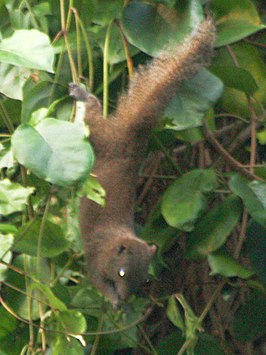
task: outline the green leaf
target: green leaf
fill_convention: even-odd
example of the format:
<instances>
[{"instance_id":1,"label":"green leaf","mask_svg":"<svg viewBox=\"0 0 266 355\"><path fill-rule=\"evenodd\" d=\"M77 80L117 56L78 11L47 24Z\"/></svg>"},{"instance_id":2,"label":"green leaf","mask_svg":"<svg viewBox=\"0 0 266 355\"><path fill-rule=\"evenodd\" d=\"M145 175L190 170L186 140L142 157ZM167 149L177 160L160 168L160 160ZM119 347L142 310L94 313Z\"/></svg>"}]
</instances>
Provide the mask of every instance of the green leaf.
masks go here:
<instances>
[{"instance_id":1,"label":"green leaf","mask_svg":"<svg viewBox=\"0 0 266 355\"><path fill-rule=\"evenodd\" d=\"M21 101L12 99L6 97L1 101L4 109L8 114L9 117L13 123L14 124L16 125L20 123L21 107ZM3 121L4 120L0 120L0 127L6 127L6 126Z\"/></svg>"},{"instance_id":2,"label":"green leaf","mask_svg":"<svg viewBox=\"0 0 266 355\"><path fill-rule=\"evenodd\" d=\"M167 224L161 213L161 200L155 206L151 212L143 228L142 228L140 236L146 241L150 243L155 243L161 250L159 251L163 252L171 247L172 243L175 241L179 234L177 230Z\"/></svg>"},{"instance_id":3,"label":"green leaf","mask_svg":"<svg viewBox=\"0 0 266 355\"><path fill-rule=\"evenodd\" d=\"M29 11L25 11L25 8L23 8L19 5L17 0L13 0L15 1L5 1L6 8L8 9L8 17L11 24L13 30L20 29L27 29L31 27L32 26L31 22L31 18L32 16Z\"/></svg>"},{"instance_id":4,"label":"green leaf","mask_svg":"<svg viewBox=\"0 0 266 355\"><path fill-rule=\"evenodd\" d=\"M0 332L0 339L6 337L4 336L9 336L9 334L15 330L18 324L18 322L16 318L8 312L7 311L6 309L1 306L0 309L0 317L1 321Z\"/></svg>"},{"instance_id":5,"label":"green leaf","mask_svg":"<svg viewBox=\"0 0 266 355\"><path fill-rule=\"evenodd\" d=\"M65 239L63 231L61 227L47 220L44 227L41 245L41 257L53 257L60 254L68 248L70 243ZM13 250L29 255L36 256L40 231L41 227L41 220L36 220L33 222L29 222L23 225L18 231L17 235L15 235L15 241L13 246Z\"/></svg>"},{"instance_id":6,"label":"green leaf","mask_svg":"<svg viewBox=\"0 0 266 355\"><path fill-rule=\"evenodd\" d=\"M203 18L203 14L202 7L198 1L193 0L189 1L185 0L181 0L177 2L174 10L163 5L159 7L147 3L135 1L129 3L129 4L124 10L122 20L123 30L129 42L146 53L152 56L157 56L167 44L179 43L183 41L184 37L190 33L192 28L194 28Z\"/></svg>"},{"instance_id":7,"label":"green leaf","mask_svg":"<svg viewBox=\"0 0 266 355\"><path fill-rule=\"evenodd\" d=\"M217 37L216 46L223 46L240 40L266 27L264 26L259 17L258 13L254 4L249 0L237 0L231 1L217 0L213 0L210 5L210 10L213 14L216 19L217 29Z\"/></svg>"},{"instance_id":8,"label":"green leaf","mask_svg":"<svg viewBox=\"0 0 266 355\"><path fill-rule=\"evenodd\" d=\"M118 26L113 25L111 28L110 38L110 42L108 48L108 62L111 64L116 64L121 62L125 60L126 58L125 48L123 43L122 36L118 28ZM105 27L101 29L101 30L97 35L97 42L103 51L104 49L105 39L106 35L107 27ZM128 47L130 56L132 57L137 53L140 51L135 47L129 44Z\"/></svg>"},{"instance_id":9,"label":"green leaf","mask_svg":"<svg viewBox=\"0 0 266 355\"><path fill-rule=\"evenodd\" d=\"M21 354L21 352L24 347L25 350L25 344L29 343L28 342L29 337L28 330L26 327L17 326L17 328L12 332L11 332L6 336L2 338L1 337L0 346L0 355L16 355ZM16 339L16 341L13 340Z\"/></svg>"},{"instance_id":10,"label":"green leaf","mask_svg":"<svg viewBox=\"0 0 266 355\"><path fill-rule=\"evenodd\" d=\"M0 233L9 233L13 234L17 232L17 228L13 225L4 223L0 223Z\"/></svg>"},{"instance_id":11,"label":"green leaf","mask_svg":"<svg viewBox=\"0 0 266 355\"><path fill-rule=\"evenodd\" d=\"M197 330L198 331L202 329L201 324L199 319L195 314L193 310L185 298L182 294L178 294L176 297L183 308L184 310L185 315L186 335L186 339L192 338L190 339L192 339L196 337ZM193 340L193 343L191 347L193 348L195 343Z\"/></svg>"},{"instance_id":12,"label":"green leaf","mask_svg":"<svg viewBox=\"0 0 266 355\"><path fill-rule=\"evenodd\" d=\"M76 287L75 289L75 293L71 295L71 306L75 308L86 309L86 314L98 318L100 318L102 314L101 308L102 302L102 296L98 293L96 289L91 287L86 287L86 289L83 285L83 287Z\"/></svg>"},{"instance_id":13,"label":"green leaf","mask_svg":"<svg viewBox=\"0 0 266 355\"><path fill-rule=\"evenodd\" d=\"M9 19L8 12L7 10L5 1L1 0L0 3L0 19L1 17L0 28L1 32L3 31L6 25L8 25L9 21L10 21Z\"/></svg>"},{"instance_id":14,"label":"green leaf","mask_svg":"<svg viewBox=\"0 0 266 355\"><path fill-rule=\"evenodd\" d=\"M31 170L34 174L43 179L54 184L62 186L67 186L72 185L83 180L88 176L94 162L94 154L90 144L86 139L82 131L73 123L61 121L51 118L46 118L34 128L27 124L23 124L18 127L12 137L12 146L15 156L20 164Z\"/></svg>"},{"instance_id":15,"label":"green leaf","mask_svg":"<svg viewBox=\"0 0 266 355\"><path fill-rule=\"evenodd\" d=\"M218 339L211 335L204 333L200 333L198 336L198 340L195 349L195 355L226 355L223 350L220 344Z\"/></svg>"},{"instance_id":16,"label":"green leaf","mask_svg":"<svg viewBox=\"0 0 266 355\"><path fill-rule=\"evenodd\" d=\"M266 165L264 164L263 166L259 166L254 168L254 171L256 175L260 177L266 181Z\"/></svg>"},{"instance_id":17,"label":"green leaf","mask_svg":"<svg viewBox=\"0 0 266 355\"><path fill-rule=\"evenodd\" d=\"M40 81L36 83L30 78L25 84L23 88L23 96L21 118L21 123L29 123L30 119L32 119L32 115L38 110L42 108L46 108L55 100L61 98L65 93L65 89L48 81Z\"/></svg>"},{"instance_id":18,"label":"green leaf","mask_svg":"<svg viewBox=\"0 0 266 355\"><path fill-rule=\"evenodd\" d=\"M260 202L262 205L265 212L266 210L266 182L257 181L253 181L249 183L249 186Z\"/></svg>"},{"instance_id":19,"label":"green leaf","mask_svg":"<svg viewBox=\"0 0 266 355\"><path fill-rule=\"evenodd\" d=\"M171 296L168 301L168 304L166 312L168 319L177 327L184 333L185 331L185 325L183 319L179 310L177 306L176 300L175 296Z\"/></svg>"},{"instance_id":20,"label":"green leaf","mask_svg":"<svg viewBox=\"0 0 266 355\"><path fill-rule=\"evenodd\" d=\"M201 129L197 127L193 128L190 128L183 131L180 131L176 132L176 138L181 140L182 141L191 143L196 142L202 141L204 140L204 136Z\"/></svg>"},{"instance_id":21,"label":"green leaf","mask_svg":"<svg viewBox=\"0 0 266 355\"><path fill-rule=\"evenodd\" d=\"M264 228L260 225L253 221L248 224L246 235L247 235L246 245L247 249L247 253L249 257L251 265L259 277L266 283L266 260L265 256L266 244L266 228Z\"/></svg>"},{"instance_id":22,"label":"green leaf","mask_svg":"<svg viewBox=\"0 0 266 355\"><path fill-rule=\"evenodd\" d=\"M244 69L234 66L228 66L223 65L219 66L212 66L212 72L216 75L223 81L226 86L243 92L250 95L253 95L254 93L258 88L257 84L250 72Z\"/></svg>"},{"instance_id":23,"label":"green leaf","mask_svg":"<svg viewBox=\"0 0 266 355\"><path fill-rule=\"evenodd\" d=\"M8 215L15 212L22 211L27 203L27 200L30 194L34 193L34 188L30 187L26 187L26 188L21 185L17 183L12 183L9 179L5 179L0 182L0 214L4 215Z\"/></svg>"},{"instance_id":24,"label":"green leaf","mask_svg":"<svg viewBox=\"0 0 266 355\"><path fill-rule=\"evenodd\" d=\"M223 250L219 250L215 252L208 255L208 262L211 269L211 275L214 275L219 274L226 277L239 277L243 279L246 279L252 276L254 273L243 266L236 260L233 257Z\"/></svg>"},{"instance_id":25,"label":"green leaf","mask_svg":"<svg viewBox=\"0 0 266 355\"><path fill-rule=\"evenodd\" d=\"M0 149L0 169L5 168L9 169L13 167L14 165L14 159L12 151L10 146L6 149L1 150L1 146Z\"/></svg>"},{"instance_id":26,"label":"green leaf","mask_svg":"<svg viewBox=\"0 0 266 355\"><path fill-rule=\"evenodd\" d=\"M266 128L263 129L259 132L257 133L257 137L260 144L262 145L266 145Z\"/></svg>"},{"instance_id":27,"label":"green leaf","mask_svg":"<svg viewBox=\"0 0 266 355\"><path fill-rule=\"evenodd\" d=\"M59 311L67 311L67 308L65 304L54 295L49 286L44 285L39 283L34 283L34 281L31 285L31 289L33 290L37 289L40 290L47 300L51 308L52 308Z\"/></svg>"},{"instance_id":28,"label":"green leaf","mask_svg":"<svg viewBox=\"0 0 266 355\"><path fill-rule=\"evenodd\" d=\"M181 88L180 88L172 101L163 115L172 121L165 127L178 131L202 125L202 120L206 112L210 107L220 96L223 90L223 85L220 80L205 69L202 69L194 78L187 80Z\"/></svg>"},{"instance_id":29,"label":"green leaf","mask_svg":"<svg viewBox=\"0 0 266 355\"><path fill-rule=\"evenodd\" d=\"M229 186L232 191L243 200L243 202L248 211L254 220L266 228L266 183L264 182L252 181L254 182L248 182L248 180L241 176L236 174L231 177L229 182Z\"/></svg>"},{"instance_id":30,"label":"green leaf","mask_svg":"<svg viewBox=\"0 0 266 355\"><path fill-rule=\"evenodd\" d=\"M27 293L26 291L25 278L18 274L18 272L13 270L9 269L7 273L7 277L6 282L15 288L7 288L5 300L13 311L18 314L25 319L29 320L29 306ZM37 258L29 256L24 255L20 255L13 259L12 265L23 272L32 277L27 279L27 287L29 287L32 282L32 278L37 278L45 283L49 283L51 279L50 267L45 259L41 259L40 268L40 273L37 274L36 270L37 264ZM40 315L40 312L38 299L45 300L40 295L39 291L35 291L32 296L38 298L31 300L31 319L34 320L39 319Z\"/></svg>"},{"instance_id":31,"label":"green leaf","mask_svg":"<svg viewBox=\"0 0 266 355\"><path fill-rule=\"evenodd\" d=\"M247 303L240 308L236 314L234 320L233 324L234 328L234 332L236 339L245 342L253 341L261 336L265 336L266 332L266 325L265 321L266 317L266 301L265 294L261 293L257 291L253 291Z\"/></svg>"},{"instance_id":32,"label":"green leaf","mask_svg":"<svg viewBox=\"0 0 266 355\"><path fill-rule=\"evenodd\" d=\"M6 251L12 248L11 247L13 243L13 236L10 234L8 234L4 235L0 234L0 260L6 262L6 263L10 263L12 256L12 255L11 251ZM0 281L1 281L6 278L5 277L6 272L8 269L8 267L0 263Z\"/></svg>"},{"instance_id":33,"label":"green leaf","mask_svg":"<svg viewBox=\"0 0 266 355\"><path fill-rule=\"evenodd\" d=\"M236 68L236 73L239 72L230 54L226 48L223 47L218 49L213 61L214 73L219 76L219 73L215 71L215 68L220 67L225 67L229 68L228 71L232 72L232 80L228 77L224 83L226 86L229 81L231 86L233 86L232 81L234 78L238 86L238 90L233 87L225 86L224 92L221 99L222 109L226 112L250 118L250 113L248 100L245 92L238 91L241 84L245 91L250 91L247 88L249 81L245 83L241 83L233 72ZM253 95L255 99L253 105L257 112L261 115L261 104L266 104L266 68L262 52L258 50L255 46L241 42L230 46L231 51L234 57L237 61L239 67L249 72L255 81L258 88ZM251 92L255 88L253 79L251 81Z\"/></svg>"},{"instance_id":34,"label":"green leaf","mask_svg":"<svg viewBox=\"0 0 266 355\"><path fill-rule=\"evenodd\" d=\"M163 216L169 225L184 230L189 231L193 229L194 223L202 212L206 207L206 199L205 194L211 192L216 186L216 176L214 170L193 170L179 178L167 189L162 198L162 212Z\"/></svg>"},{"instance_id":35,"label":"green leaf","mask_svg":"<svg viewBox=\"0 0 266 355\"><path fill-rule=\"evenodd\" d=\"M164 354L171 355L176 355L181 348L186 339L182 336L182 333L178 330L171 334L164 337L162 341L161 340L156 348L158 355L166 355Z\"/></svg>"},{"instance_id":36,"label":"green leaf","mask_svg":"<svg viewBox=\"0 0 266 355\"><path fill-rule=\"evenodd\" d=\"M192 233L190 233L187 243L186 255L191 258L196 259L202 258L219 249L224 243L238 222L242 211L242 206L239 198L235 196L231 195L222 202L211 209L200 221L196 226Z\"/></svg>"},{"instance_id":37,"label":"green leaf","mask_svg":"<svg viewBox=\"0 0 266 355\"><path fill-rule=\"evenodd\" d=\"M95 202L103 207L105 206L105 199L106 193L104 189L96 178L90 175L88 179L86 180L78 194L79 197L85 196L89 199Z\"/></svg>"},{"instance_id":38,"label":"green leaf","mask_svg":"<svg viewBox=\"0 0 266 355\"><path fill-rule=\"evenodd\" d=\"M95 5L95 9L93 17L93 22L94 22L101 25L107 25L112 21L120 17L123 8L124 2L123 0L94 0L91 2ZM86 10L87 12L87 8L86 6Z\"/></svg>"},{"instance_id":39,"label":"green leaf","mask_svg":"<svg viewBox=\"0 0 266 355\"><path fill-rule=\"evenodd\" d=\"M81 312L74 310L67 310L69 311L61 312L58 314L58 318L64 330L68 332L73 334L77 334L85 332L87 327L86 320L84 316L83 316Z\"/></svg>"},{"instance_id":40,"label":"green leaf","mask_svg":"<svg viewBox=\"0 0 266 355\"><path fill-rule=\"evenodd\" d=\"M77 339L70 337L66 338L65 336L58 336L54 338L56 340L52 343L53 355L63 355L61 354L68 355L84 355L84 349Z\"/></svg>"},{"instance_id":41,"label":"green leaf","mask_svg":"<svg viewBox=\"0 0 266 355\"><path fill-rule=\"evenodd\" d=\"M50 43L49 37L45 34L37 30L33 29L31 30L17 30L8 38L3 39L0 43L0 62L11 64L16 66L47 71L52 73L53 71L54 54L53 49Z\"/></svg>"},{"instance_id":42,"label":"green leaf","mask_svg":"<svg viewBox=\"0 0 266 355\"><path fill-rule=\"evenodd\" d=\"M28 78L30 74L30 71L24 68L20 67L15 67L9 64L1 63L0 64L0 92L9 97L13 99L20 100L22 100L22 88L24 84Z\"/></svg>"}]
</instances>

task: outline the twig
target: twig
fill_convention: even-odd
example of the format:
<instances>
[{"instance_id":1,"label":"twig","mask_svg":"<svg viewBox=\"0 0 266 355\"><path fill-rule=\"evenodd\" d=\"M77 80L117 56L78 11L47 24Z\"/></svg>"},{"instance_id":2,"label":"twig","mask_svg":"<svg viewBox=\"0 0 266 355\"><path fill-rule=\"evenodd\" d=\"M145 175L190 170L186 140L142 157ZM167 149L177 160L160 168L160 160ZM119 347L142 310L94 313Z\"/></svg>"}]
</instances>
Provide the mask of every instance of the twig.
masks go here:
<instances>
[{"instance_id":1,"label":"twig","mask_svg":"<svg viewBox=\"0 0 266 355\"><path fill-rule=\"evenodd\" d=\"M104 53L103 76L104 85L103 90L103 117L106 118L107 118L108 114L108 106L109 92L108 73L108 55L110 40L110 36L113 22L110 22L110 23L107 28L105 39L104 48Z\"/></svg>"},{"instance_id":2,"label":"twig","mask_svg":"<svg viewBox=\"0 0 266 355\"><path fill-rule=\"evenodd\" d=\"M53 329L48 328L35 323L29 321L23 318L17 314L8 306L3 298L0 293L0 304L12 315L17 319L22 322L26 324L31 325L36 328L41 329L47 332L57 334L61 334L67 336L74 336L78 335L85 336L94 336L99 334L102 335L109 335L123 332L134 327L143 322L147 319L150 314L152 310L152 307L148 308L146 312L143 316L127 325L118 329L107 330L99 331L101 332L93 331L95 332L74 333L70 333L65 331L61 331ZM2 283L1 281L0 284Z\"/></svg>"},{"instance_id":3,"label":"twig","mask_svg":"<svg viewBox=\"0 0 266 355\"><path fill-rule=\"evenodd\" d=\"M205 318L216 300L224 286L226 282L227 281L222 281L217 287L212 295L210 299L199 318L198 317L199 324L201 324ZM178 352L177 355L181 355L185 353L185 352L189 347L192 341L194 341L194 339L189 339L191 338L187 339L181 348Z\"/></svg>"},{"instance_id":4,"label":"twig","mask_svg":"<svg viewBox=\"0 0 266 355\"><path fill-rule=\"evenodd\" d=\"M264 180L255 175L246 169L242 167L242 164L237 160L233 157L231 156L229 152L225 150L225 149L217 140L208 128L204 122L204 133L206 138L212 145L217 151L234 170L238 171L242 174L246 176L248 179L253 180L263 181Z\"/></svg>"}]
</instances>

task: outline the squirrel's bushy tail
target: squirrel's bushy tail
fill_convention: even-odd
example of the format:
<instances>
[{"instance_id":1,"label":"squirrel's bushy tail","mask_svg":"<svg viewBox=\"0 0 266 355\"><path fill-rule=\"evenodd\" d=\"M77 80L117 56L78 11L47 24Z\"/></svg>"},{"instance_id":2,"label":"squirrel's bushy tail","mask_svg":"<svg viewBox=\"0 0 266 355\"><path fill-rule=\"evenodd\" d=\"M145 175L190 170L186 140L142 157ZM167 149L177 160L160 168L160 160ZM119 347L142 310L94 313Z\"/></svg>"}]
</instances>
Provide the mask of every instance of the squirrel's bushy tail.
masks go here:
<instances>
[{"instance_id":1,"label":"squirrel's bushy tail","mask_svg":"<svg viewBox=\"0 0 266 355\"><path fill-rule=\"evenodd\" d=\"M212 19L209 18L200 24L193 34L185 39L183 43L174 50L165 53L161 56L153 60L149 66L139 69L130 83L128 92L122 96L119 102L116 114L116 119L123 120L129 126L133 125L149 129L153 127L156 123L156 119L163 111L174 95L176 90L181 83L192 77L198 72L200 68L209 64L212 57L215 34L215 27Z\"/></svg>"}]
</instances>

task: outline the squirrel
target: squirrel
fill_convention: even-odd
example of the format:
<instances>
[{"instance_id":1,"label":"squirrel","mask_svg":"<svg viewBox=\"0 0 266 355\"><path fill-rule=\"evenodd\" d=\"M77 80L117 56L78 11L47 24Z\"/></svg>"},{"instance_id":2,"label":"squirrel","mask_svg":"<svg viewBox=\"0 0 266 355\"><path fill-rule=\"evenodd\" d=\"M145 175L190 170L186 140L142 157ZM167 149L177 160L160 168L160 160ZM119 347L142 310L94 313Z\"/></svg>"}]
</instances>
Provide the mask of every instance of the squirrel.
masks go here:
<instances>
[{"instance_id":1,"label":"squirrel","mask_svg":"<svg viewBox=\"0 0 266 355\"><path fill-rule=\"evenodd\" d=\"M179 87L183 82L197 74L200 68L209 64L212 56L215 37L215 29L212 19L208 18L199 25L196 31L186 38L182 44L170 52L166 52L144 67L138 69L130 83L128 91L119 98L116 113L107 119L103 118L101 105L98 99L75 83L70 84L70 96L77 102L82 102L85 106L85 115L84 120L90 130L90 139L96 155L96 163L93 171L106 192L106 204L104 208L85 197L81 199L80 208L80 219L81 233L84 243L86 263L90 280L103 295L110 299L115 309L119 306L141 287L147 277L150 262L156 251L156 246L148 244L136 236L134 229L134 200L139 168L144 159L149 137L159 118Z\"/></svg>"}]
</instances>

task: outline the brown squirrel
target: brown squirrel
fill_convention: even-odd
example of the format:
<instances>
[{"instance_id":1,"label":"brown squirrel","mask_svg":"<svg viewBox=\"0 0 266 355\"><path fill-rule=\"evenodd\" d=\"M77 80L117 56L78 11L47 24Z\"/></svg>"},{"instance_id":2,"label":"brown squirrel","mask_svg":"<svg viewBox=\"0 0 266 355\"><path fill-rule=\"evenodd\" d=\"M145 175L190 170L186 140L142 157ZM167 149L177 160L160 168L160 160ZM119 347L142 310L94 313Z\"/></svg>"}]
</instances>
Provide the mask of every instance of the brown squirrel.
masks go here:
<instances>
[{"instance_id":1,"label":"brown squirrel","mask_svg":"<svg viewBox=\"0 0 266 355\"><path fill-rule=\"evenodd\" d=\"M76 84L70 84L70 94L75 100L85 102L85 123L89 125L90 133L90 139L96 154L96 164L93 171L106 191L106 204L104 208L85 198L81 199L80 217L81 231L84 242L85 254L89 276L94 285L117 307L121 301L126 301L131 294L137 291L147 277L149 264L157 248L148 244L137 237L134 231L134 201L139 168L144 158L149 137L160 116L180 85L186 80L196 74L202 66L208 65L212 56L215 33L215 28L211 19L207 19L199 25L196 31L171 53L167 52L158 58L154 59L152 63L138 70L130 84L127 93L121 95L116 112L110 119L103 119L101 105L97 98L80 87Z\"/></svg>"}]
</instances>

